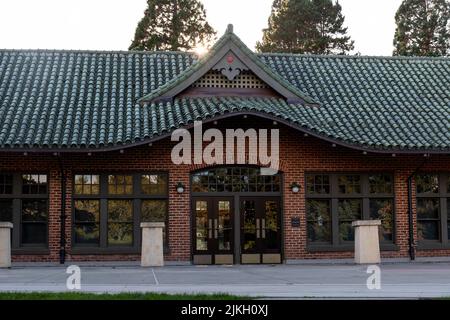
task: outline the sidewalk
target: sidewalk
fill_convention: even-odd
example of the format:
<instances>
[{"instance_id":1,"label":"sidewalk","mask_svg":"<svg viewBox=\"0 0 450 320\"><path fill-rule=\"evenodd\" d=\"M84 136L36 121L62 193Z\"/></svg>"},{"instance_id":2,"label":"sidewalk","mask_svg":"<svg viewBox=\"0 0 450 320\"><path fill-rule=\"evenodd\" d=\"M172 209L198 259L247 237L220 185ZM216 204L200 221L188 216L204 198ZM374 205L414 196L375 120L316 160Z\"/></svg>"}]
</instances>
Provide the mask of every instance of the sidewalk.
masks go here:
<instances>
[{"instance_id":1,"label":"sidewalk","mask_svg":"<svg viewBox=\"0 0 450 320\"><path fill-rule=\"evenodd\" d=\"M121 267L81 267L81 291L92 292L141 292L190 293L227 293L239 295L275 298L415 298L450 297L450 263L399 263L381 265L381 290L369 290L365 284L370 274L366 273L368 267L356 265L282 265L270 266L266 265L226 266L171 266L159 268ZM54 267L14 267L10 269L0 269L0 291L67 291L66 282L68 275L65 267L56 266Z\"/></svg>"}]
</instances>

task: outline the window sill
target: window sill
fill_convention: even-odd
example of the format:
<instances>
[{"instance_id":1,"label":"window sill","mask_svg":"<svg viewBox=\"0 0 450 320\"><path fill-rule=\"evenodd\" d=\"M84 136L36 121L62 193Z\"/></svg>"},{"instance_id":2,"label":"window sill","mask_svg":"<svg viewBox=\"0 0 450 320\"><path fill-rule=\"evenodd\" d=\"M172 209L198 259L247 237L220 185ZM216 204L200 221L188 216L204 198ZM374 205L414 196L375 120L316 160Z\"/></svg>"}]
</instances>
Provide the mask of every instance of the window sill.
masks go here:
<instances>
[{"instance_id":1,"label":"window sill","mask_svg":"<svg viewBox=\"0 0 450 320\"><path fill-rule=\"evenodd\" d=\"M14 255L48 255L50 254L50 250L46 248L16 248L11 250L11 254Z\"/></svg>"},{"instance_id":2,"label":"window sill","mask_svg":"<svg viewBox=\"0 0 450 320\"><path fill-rule=\"evenodd\" d=\"M140 249L127 247L123 248L108 248L88 247L74 247L67 253L74 255L138 255L142 254ZM169 250L164 250L163 252L165 256L166 255L170 253Z\"/></svg>"},{"instance_id":3,"label":"window sill","mask_svg":"<svg viewBox=\"0 0 450 320\"><path fill-rule=\"evenodd\" d=\"M310 252L337 252L354 251L354 246L352 245L342 245L338 246L324 245L308 245L306 249ZM395 244L380 244L380 251L398 251L399 247Z\"/></svg>"},{"instance_id":4,"label":"window sill","mask_svg":"<svg viewBox=\"0 0 450 320\"><path fill-rule=\"evenodd\" d=\"M418 250L437 250L441 249L442 250L446 250L450 249L450 244L444 244L436 242L432 242L428 243L419 243L417 247Z\"/></svg>"}]
</instances>

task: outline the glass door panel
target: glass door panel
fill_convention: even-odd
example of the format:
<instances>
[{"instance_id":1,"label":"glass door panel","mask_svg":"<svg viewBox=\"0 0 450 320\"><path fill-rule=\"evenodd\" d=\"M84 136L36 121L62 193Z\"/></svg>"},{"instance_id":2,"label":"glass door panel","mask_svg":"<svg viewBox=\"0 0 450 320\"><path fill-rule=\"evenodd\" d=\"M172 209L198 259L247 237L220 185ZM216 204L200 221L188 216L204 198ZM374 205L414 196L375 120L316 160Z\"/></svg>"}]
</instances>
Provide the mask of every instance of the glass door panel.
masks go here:
<instances>
[{"instance_id":1,"label":"glass door panel","mask_svg":"<svg viewBox=\"0 0 450 320\"><path fill-rule=\"evenodd\" d=\"M195 210L196 232L195 236L196 240L196 251L208 251L208 234L209 230L208 221L208 201L195 201Z\"/></svg>"},{"instance_id":2,"label":"glass door panel","mask_svg":"<svg viewBox=\"0 0 450 320\"><path fill-rule=\"evenodd\" d=\"M232 249L233 228L232 227L232 216L231 205L230 201L218 201L218 230L217 228L218 236L218 242L219 250L223 250L228 251Z\"/></svg>"},{"instance_id":3,"label":"glass door panel","mask_svg":"<svg viewBox=\"0 0 450 320\"><path fill-rule=\"evenodd\" d=\"M256 210L256 201L252 200L244 200L242 203L242 211L241 213L243 217L243 223L242 227L243 231L242 242L242 251L244 252L255 251L257 248L257 239L259 236L259 230L257 230L257 225Z\"/></svg>"}]
</instances>

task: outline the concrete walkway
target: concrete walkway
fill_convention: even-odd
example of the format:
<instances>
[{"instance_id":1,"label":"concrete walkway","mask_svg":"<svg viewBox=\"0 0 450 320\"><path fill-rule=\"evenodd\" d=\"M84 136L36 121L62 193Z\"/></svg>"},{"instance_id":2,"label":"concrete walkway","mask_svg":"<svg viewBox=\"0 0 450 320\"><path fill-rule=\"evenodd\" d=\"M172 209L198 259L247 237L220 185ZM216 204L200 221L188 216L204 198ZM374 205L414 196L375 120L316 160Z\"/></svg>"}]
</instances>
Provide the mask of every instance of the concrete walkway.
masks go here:
<instances>
[{"instance_id":1,"label":"concrete walkway","mask_svg":"<svg viewBox=\"0 0 450 320\"><path fill-rule=\"evenodd\" d=\"M178 293L227 293L239 295L279 298L413 298L450 297L450 263L399 263L381 265L381 290L368 290L366 283L368 278L367 267L355 265L296 265L254 266L172 266L145 269L131 266L111 267L81 266L81 291L92 292L155 292ZM66 282L68 275L65 267L55 266L51 267L16 267L0 270L0 291L67 291Z\"/></svg>"}]
</instances>

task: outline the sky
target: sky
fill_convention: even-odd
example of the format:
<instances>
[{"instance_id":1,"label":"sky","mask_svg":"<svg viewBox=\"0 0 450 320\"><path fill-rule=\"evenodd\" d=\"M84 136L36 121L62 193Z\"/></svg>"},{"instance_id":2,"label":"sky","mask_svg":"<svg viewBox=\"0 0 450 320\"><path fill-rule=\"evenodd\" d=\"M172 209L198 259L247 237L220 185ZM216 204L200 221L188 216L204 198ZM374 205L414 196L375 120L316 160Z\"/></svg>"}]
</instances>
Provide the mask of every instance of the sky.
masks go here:
<instances>
[{"instance_id":1,"label":"sky","mask_svg":"<svg viewBox=\"0 0 450 320\"><path fill-rule=\"evenodd\" d=\"M0 48L29 49L76 49L99 50L127 50L132 40L137 23L142 18L146 5L146 0L0 0ZM392 42L395 29L394 15L402 0L340 0L349 34L355 42L355 51L365 55L391 55L393 48ZM218 36L222 35L229 23L234 24L234 32L253 50L256 43L262 36L262 30L266 27L273 0L202 0L207 12L207 19L216 31Z\"/></svg>"}]
</instances>

